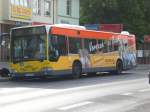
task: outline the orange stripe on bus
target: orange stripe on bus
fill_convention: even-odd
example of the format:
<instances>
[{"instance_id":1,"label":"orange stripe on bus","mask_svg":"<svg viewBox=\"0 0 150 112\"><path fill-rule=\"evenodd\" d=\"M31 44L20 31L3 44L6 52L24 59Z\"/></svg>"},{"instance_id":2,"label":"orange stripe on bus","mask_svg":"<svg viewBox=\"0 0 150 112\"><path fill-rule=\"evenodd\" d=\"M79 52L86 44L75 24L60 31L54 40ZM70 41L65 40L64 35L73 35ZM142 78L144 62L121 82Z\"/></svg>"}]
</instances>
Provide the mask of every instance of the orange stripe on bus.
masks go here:
<instances>
[{"instance_id":1,"label":"orange stripe on bus","mask_svg":"<svg viewBox=\"0 0 150 112\"><path fill-rule=\"evenodd\" d=\"M130 37L131 41L133 39L133 35L125 35L117 33L106 32L100 31L83 30L79 29L80 30L74 29L64 28L56 27L52 27L51 30L52 31L48 33L50 33L58 35L64 35L69 37L82 38L98 39L105 39L118 38L116 39L120 38L125 39L129 39Z\"/></svg>"},{"instance_id":2,"label":"orange stripe on bus","mask_svg":"<svg viewBox=\"0 0 150 112\"><path fill-rule=\"evenodd\" d=\"M111 36L115 35L111 33L99 32L87 30L82 30L70 29L64 28L52 27L51 32L50 33L59 35L63 35L73 37L88 38L94 38L99 39L97 38L102 39L108 39L113 37Z\"/></svg>"}]
</instances>

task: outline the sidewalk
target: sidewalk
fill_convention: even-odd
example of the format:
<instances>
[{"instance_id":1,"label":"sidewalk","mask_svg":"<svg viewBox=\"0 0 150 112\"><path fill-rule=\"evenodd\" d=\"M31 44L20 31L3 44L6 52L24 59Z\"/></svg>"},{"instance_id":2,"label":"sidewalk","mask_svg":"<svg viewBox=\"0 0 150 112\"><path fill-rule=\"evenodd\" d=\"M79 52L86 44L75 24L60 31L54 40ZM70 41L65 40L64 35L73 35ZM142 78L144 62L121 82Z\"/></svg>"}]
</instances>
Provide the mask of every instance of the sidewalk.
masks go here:
<instances>
[{"instance_id":1,"label":"sidewalk","mask_svg":"<svg viewBox=\"0 0 150 112\"><path fill-rule=\"evenodd\" d=\"M137 70L145 70L149 71L150 69L150 64L141 64L137 65L138 66L134 69Z\"/></svg>"},{"instance_id":2,"label":"sidewalk","mask_svg":"<svg viewBox=\"0 0 150 112\"><path fill-rule=\"evenodd\" d=\"M10 78L6 77L8 78L0 77L0 82L6 82L10 80Z\"/></svg>"}]
</instances>

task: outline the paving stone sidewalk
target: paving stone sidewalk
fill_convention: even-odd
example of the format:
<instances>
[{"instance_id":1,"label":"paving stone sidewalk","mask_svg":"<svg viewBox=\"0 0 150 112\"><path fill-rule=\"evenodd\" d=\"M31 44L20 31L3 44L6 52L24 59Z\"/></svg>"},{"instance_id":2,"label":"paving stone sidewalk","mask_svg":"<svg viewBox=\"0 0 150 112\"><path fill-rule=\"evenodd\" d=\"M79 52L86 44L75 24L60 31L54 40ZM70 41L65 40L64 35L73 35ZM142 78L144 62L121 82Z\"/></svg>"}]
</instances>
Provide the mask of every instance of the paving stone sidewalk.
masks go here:
<instances>
[{"instance_id":1,"label":"paving stone sidewalk","mask_svg":"<svg viewBox=\"0 0 150 112\"><path fill-rule=\"evenodd\" d=\"M138 66L134 69L137 70L143 70L150 71L150 64L141 64L137 65Z\"/></svg>"}]
</instances>

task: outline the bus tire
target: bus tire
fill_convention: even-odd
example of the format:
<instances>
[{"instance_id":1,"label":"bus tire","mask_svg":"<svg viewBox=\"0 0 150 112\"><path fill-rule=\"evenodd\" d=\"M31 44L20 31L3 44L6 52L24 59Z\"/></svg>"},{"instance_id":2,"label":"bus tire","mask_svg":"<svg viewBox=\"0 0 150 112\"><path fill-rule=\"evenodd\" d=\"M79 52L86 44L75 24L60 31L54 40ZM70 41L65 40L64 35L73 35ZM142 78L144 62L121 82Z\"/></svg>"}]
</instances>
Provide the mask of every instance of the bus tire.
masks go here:
<instances>
[{"instance_id":1,"label":"bus tire","mask_svg":"<svg viewBox=\"0 0 150 112\"><path fill-rule=\"evenodd\" d=\"M120 74L122 73L123 68L123 64L121 60L118 60L116 64L116 68L115 73L119 75Z\"/></svg>"},{"instance_id":2,"label":"bus tire","mask_svg":"<svg viewBox=\"0 0 150 112\"><path fill-rule=\"evenodd\" d=\"M117 74L118 75L122 73L123 68L123 64L121 60L118 60L116 64L116 69L115 70L110 72L111 74L116 75Z\"/></svg>"},{"instance_id":3,"label":"bus tire","mask_svg":"<svg viewBox=\"0 0 150 112\"><path fill-rule=\"evenodd\" d=\"M0 73L1 77L9 77L9 73L10 73L8 69L6 68L4 68L0 70Z\"/></svg>"},{"instance_id":4,"label":"bus tire","mask_svg":"<svg viewBox=\"0 0 150 112\"><path fill-rule=\"evenodd\" d=\"M73 64L72 69L72 78L77 79L81 76L82 70L82 66L80 62L79 61L75 61Z\"/></svg>"}]
</instances>

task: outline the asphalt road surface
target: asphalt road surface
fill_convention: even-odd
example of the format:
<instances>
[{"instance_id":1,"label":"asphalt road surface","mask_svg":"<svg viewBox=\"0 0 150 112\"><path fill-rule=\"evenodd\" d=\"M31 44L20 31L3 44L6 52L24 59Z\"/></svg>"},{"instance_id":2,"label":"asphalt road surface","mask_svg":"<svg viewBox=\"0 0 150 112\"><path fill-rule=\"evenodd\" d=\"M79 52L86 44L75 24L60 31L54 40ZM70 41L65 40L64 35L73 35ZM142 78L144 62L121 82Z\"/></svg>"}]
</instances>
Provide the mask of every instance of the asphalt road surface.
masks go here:
<instances>
[{"instance_id":1,"label":"asphalt road surface","mask_svg":"<svg viewBox=\"0 0 150 112\"><path fill-rule=\"evenodd\" d=\"M104 74L92 76L84 76L79 79L74 80L67 78L59 78L43 80L33 79L35 80L6 81L0 82L0 112L150 112L150 86L148 83L148 71L140 70L132 70L126 72L121 75L116 75Z\"/></svg>"}]
</instances>

